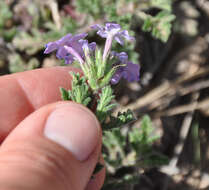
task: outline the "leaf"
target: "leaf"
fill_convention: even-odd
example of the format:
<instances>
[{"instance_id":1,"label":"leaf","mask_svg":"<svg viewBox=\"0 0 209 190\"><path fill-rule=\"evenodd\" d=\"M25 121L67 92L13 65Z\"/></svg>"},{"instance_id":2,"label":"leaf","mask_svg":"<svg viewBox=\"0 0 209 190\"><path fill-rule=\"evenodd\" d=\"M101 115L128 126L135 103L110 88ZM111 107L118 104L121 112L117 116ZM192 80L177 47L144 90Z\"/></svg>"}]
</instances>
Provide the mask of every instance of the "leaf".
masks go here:
<instances>
[{"instance_id":1,"label":"leaf","mask_svg":"<svg viewBox=\"0 0 209 190\"><path fill-rule=\"evenodd\" d=\"M114 97L112 89L110 86L105 86L107 87L102 88L102 91L100 95L99 94L99 98L96 110L96 115L101 123L103 123L105 120L107 116L109 111L113 109L116 106L110 102L114 99L115 95Z\"/></svg>"},{"instance_id":2,"label":"leaf","mask_svg":"<svg viewBox=\"0 0 209 190\"><path fill-rule=\"evenodd\" d=\"M61 87L60 88L61 96L62 100L70 100L69 97L68 91L65 89Z\"/></svg>"},{"instance_id":3,"label":"leaf","mask_svg":"<svg viewBox=\"0 0 209 190\"><path fill-rule=\"evenodd\" d=\"M73 78L72 81L72 89L67 91L65 89L61 88L60 91L61 89L62 98L65 100L71 100L78 103L85 105L83 106L88 106L88 105L91 101L91 94L88 85L84 76L82 77L81 78L79 73L75 73L71 72L70 74L71 74Z\"/></svg>"},{"instance_id":4,"label":"leaf","mask_svg":"<svg viewBox=\"0 0 209 190\"><path fill-rule=\"evenodd\" d=\"M151 32L152 36L156 38L161 40L163 42L167 42L168 39L171 33L171 26L172 28L171 22L175 20L175 15L174 15L167 11L160 11L156 16L152 16L147 14L145 14L146 16L145 17L143 13L143 17L140 18L143 20L144 20L143 27L142 25L142 30L146 32Z\"/></svg>"},{"instance_id":5,"label":"leaf","mask_svg":"<svg viewBox=\"0 0 209 190\"><path fill-rule=\"evenodd\" d=\"M136 119L132 111L130 110L126 110L128 111L121 113L120 111L117 116L117 117L110 116L110 120L106 125L106 122L103 126L103 130L105 131L108 130L112 130L112 129L120 127L136 120Z\"/></svg>"},{"instance_id":6,"label":"leaf","mask_svg":"<svg viewBox=\"0 0 209 190\"><path fill-rule=\"evenodd\" d=\"M103 135L103 142L104 146L107 150L106 154L103 154L104 158L108 164L114 166L115 168L117 167L121 167L122 162L123 158L124 160L125 154L126 136L125 135L121 133L120 129L116 128L118 129L114 129L111 131L105 131Z\"/></svg>"}]
</instances>

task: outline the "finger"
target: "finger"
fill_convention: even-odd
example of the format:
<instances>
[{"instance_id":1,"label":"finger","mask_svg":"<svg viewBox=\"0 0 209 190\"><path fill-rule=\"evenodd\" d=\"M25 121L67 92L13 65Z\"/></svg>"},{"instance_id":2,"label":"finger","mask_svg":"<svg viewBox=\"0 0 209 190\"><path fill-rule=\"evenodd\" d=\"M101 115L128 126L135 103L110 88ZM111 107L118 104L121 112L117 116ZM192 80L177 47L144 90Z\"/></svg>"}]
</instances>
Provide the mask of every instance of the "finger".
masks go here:
<instances>
[{"instance_id":1,"label":"finger","mask_svg":"<svg viewBox=\"0 0 209 190\"><path fill-rule=\"evenodd\" d=\"M52 67L54 68L40 69L19 73L11 75L7 75L0 78L0 109L1 107L0 116L0 142L5 138L12 129L30 113L44 105L60 100L59 86L70 88L71 82L71 78L68 71L78 72L78 69L70 67Z\"/></svg>"},{"instance_id":2,"label":"finger","mask_svg":"<svg viewBox=\"0 0 209 190\"><path fill-rule=\"evenodd\" d=\"M101 132L99 124L95 116L86 108L78 104L61 102L54 104L48 105L36 111L20 123L8 136L3 143L0 149L0 166L1 170L0 175L0 189L31 190L44 190L48 189L53 190L64 190L68 189L79 190L84 190L90 179L95 166L101 153Z\"/></svg>"},{"instance_id":3,"label":"finger","mask_svg":"<svg viewBox=\"0 0 209 190\"><path fill-rule=\"evenodd\" d=\"M91 178L86 188L84 189L87 190L99 190L101 189L103 184L104 184L105 175L106 171L105 173L105 168L104 168L95 175L93 176L95 177ZM104 161L102 157L101 156L100 163L104 164Z\"/></svg>"}]
</instances>

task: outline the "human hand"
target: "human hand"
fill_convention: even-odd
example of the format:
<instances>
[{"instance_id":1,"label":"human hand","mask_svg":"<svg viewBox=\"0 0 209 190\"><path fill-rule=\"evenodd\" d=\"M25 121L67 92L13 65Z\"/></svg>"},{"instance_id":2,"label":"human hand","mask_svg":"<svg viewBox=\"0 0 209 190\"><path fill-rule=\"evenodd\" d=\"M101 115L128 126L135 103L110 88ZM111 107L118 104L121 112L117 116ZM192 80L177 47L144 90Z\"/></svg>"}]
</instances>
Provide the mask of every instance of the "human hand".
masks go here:
<instances>
[{"instance_id":1,"label":"human hand","mask_svg":"<svg viewBox=\"0 0 209 190\"><path fill-rule=\"evenodd\" d=\"M95 116L86 108L81 105L70 102L55 102L60 100L59 87L69 88L70 84L68 71L78 72L78 70L68 67L54 67L56 68L41 69L10 75L0 77L0 144L0 189L9 190L25 190L87 190L99 190L103 184L105 172L104 169L96 175L94 179L90 179L101 152L101 132L99 124Z\"/></svg>"}]
</instances>

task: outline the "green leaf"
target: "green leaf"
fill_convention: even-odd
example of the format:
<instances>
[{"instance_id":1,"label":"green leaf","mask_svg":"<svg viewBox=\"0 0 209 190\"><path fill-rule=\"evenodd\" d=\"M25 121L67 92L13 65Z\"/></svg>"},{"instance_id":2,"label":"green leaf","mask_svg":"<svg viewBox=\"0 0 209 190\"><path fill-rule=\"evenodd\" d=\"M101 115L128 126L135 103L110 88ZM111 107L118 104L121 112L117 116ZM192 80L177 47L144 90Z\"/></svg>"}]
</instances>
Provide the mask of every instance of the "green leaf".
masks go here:
<instances>
[{"instance_id":1,"label":"green leaf","mask_svg":"<svg viewBox=\"0 0 209 190\"><path fill-rule=\"evenodd\" d=\"M121 167L122 163L123 158L124 160L125 154L126 137L125 135L121 133L120 129L116 128L118 129L114 129L111 131L105 131L103 137L103 142L104 146L107 150L107 153L102 155L104 156L104 158L108 164L109 164L115 167Z\"/></svg>"},{"instance_id":2,"label":"green leaf","mask_svg":"<svg viewBox=\"0 0 209 190\"><path fill-rule=\"evenodd\" d=\"M99 94L99 98L96 110L96 114L100 122L103 123L105 120L107 116L109 111L113 109L114 106L115 108L115 104L112 104L111 101L113 100L115 96L113 94L112 88L109 86L105 86L107 87L102 88L102 91L100 95Z\"/></svg>"},{"instance_id":3,"label":"green leaf","mask_svg":"<svg viewBox=\"0 0 209 190\"><path fill-rule=\"evenodd\" d=\"M65 99L68 98L68 99L73 101L85 105L83 106L88 106L92 99L91 100L91 95L88 84L87 85L86 78L84 76L82 77L81 78L79 73L72 73L71 71L70 75L71 74L73 78L72 81L72 89L67 91L68 92L62 90L61 92ZM68 97L67 96L68 93Z\"/></svg>"},{"instance_id":4,"label":"green leaf","mask_svg":"<svg viewBox=\"0 0 209 190\"><path fill-rule=\"evenodd\" d=\"M61 96L62 100L70 100L69 97L68 91L65 89L61 87L60 88Z\"/></svg>"},{"instance_id":5,"label":"green leaf","mask_svg":"<svg viewBox=\"0 0 209 190\"><path fill-rule=\"evenodd\" d=\"M116 70L116 67L114 67L110 70L109 71L106 75L105 73L105 76L101 79L99 81L99 86L102 87L110 83L110 81L114 74Z\"/></svg>"},{"instance_id":6,"label":"green leaf","mask_svg":"<svg viewBox=\"0 0 209 190\"><path fill-rule=\"evenodd\" d=\"M97 49L95 52L95 64L97 68L97 78L99 79L103 77L104 75L105 67L106 63L104 62L102 57L102 53L101 49Z\"/></svg>"},{"instance_id":7,"label":"green leaf","mask_svg":"<svg viewBox=\"0 0 209 190\"><path fill-rule=\"evenodd\" d=\"M168 39L171 33L171 26L172 28L171 22L175 20L175 15L174 15L167 11L160 11L156 16L152 16L144 13L143 14L139 14L139 16L143 21L144 19L143 27L142 25L142 30L146 32L151 32L152 36L156 38L161 40L163 42L167 42Z\"/></svg>"},{"instance_id":8,"label":"green leaf","mask_svg":"<svg viewBox=\"0 0 209 190\"><path fill-rule=\"evenodd\" d=\"M117 116L117 117L110 116L110 120L109 122L104 124L103 126L103 130L105 131L108 130L112 130L112 129L120 127L136 120L136 119L132 111L130 110L126 110L128 111L121 113L120 111Z\"/></svg>"}]
</instances>

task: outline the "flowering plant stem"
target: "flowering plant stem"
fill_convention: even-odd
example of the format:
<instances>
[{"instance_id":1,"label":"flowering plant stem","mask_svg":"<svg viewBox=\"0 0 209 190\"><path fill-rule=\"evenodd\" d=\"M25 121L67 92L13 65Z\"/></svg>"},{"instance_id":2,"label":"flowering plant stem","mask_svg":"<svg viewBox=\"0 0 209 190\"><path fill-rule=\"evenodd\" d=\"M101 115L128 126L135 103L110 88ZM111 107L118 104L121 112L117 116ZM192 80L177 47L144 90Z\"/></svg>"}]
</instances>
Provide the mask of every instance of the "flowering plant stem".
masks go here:
<instances>
[{"instance_id":1,"label":"flowering plant stem","mask_svg":"<svg viewBox=\"0 0 209 190\"><path fill-rule=\"evenodd\" d=\"M83 72L83 77L78 73L70 73L72 76L72 82L71 89L67 90L63 88L60 88L62 99L68 101L73 101L82 104L90 109L97 117L104 131L119 127L135 120L133 113L129 110L123 113L119 113L115 118L111 113L116 104L112 102L115 97L111 85L118 83L121 78L124 78L131 82L139 80L139 65L131 63L128 59L128 55L124 52L119 53L115 52L111 52L112 41L115 40L122 45L124 44L123 38L129 40L133 40L133 37L129 36L128 31L125 30L121 31L120 25L113 23L107 23L105 27L98 25L93 26L92 28L98 30L97 34L106 39L105 47L103 53L101 49L97 48L95 42L90 43L86 40L82 39L88 35L84 33L73 36L69 34L57 41L48 43L46 47L45 53L49 53L57 49L57 57L60 59L65 59L66 64L67 63L77 62L80 66ZM100 168L101 170L101 164L98 164L95 169L95 173Z\"/></svg>"}]
</instances>

